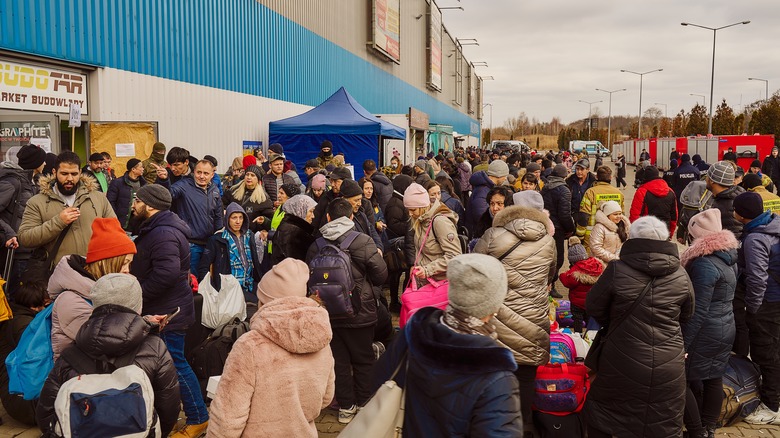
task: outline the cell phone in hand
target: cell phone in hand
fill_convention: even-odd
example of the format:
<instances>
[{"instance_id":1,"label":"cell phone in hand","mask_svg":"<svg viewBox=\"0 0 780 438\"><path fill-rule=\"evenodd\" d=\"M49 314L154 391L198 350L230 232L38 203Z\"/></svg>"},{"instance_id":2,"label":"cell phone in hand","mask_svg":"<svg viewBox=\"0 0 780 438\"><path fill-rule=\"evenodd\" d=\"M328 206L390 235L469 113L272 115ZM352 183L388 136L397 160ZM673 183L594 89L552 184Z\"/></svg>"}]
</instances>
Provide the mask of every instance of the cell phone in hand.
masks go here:
<instances>
[{"instance_id":1,"label":"cell phone in hand","mask_svg":"<svg viewBox=\"0 0 780 438\"><path fill-rule=\"evenodd\" d=\"M178 308L173 312L166 315L162 321L161 324L163 326L167 325L171 319L177 315L180 311L180 307L176 307Z\"/></svg>"}]
</instances>

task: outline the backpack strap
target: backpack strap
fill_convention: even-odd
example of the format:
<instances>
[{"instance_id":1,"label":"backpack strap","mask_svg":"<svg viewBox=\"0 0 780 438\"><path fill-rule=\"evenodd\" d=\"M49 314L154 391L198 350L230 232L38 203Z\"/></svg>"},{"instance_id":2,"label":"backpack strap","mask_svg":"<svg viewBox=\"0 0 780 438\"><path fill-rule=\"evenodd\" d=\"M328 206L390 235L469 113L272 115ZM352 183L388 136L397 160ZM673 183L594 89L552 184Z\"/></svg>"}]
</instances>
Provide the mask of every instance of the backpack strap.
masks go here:
<instances>
[{"instance_id":1,"label":"backpack strap","mask_svg":"<svg viewBox=\"0 0 780 438\"><path fill-rule=\"evenodd\" d=\"M72 345L62 352L61 357L75 370L80 374L87 374L106 373L106 370L115 370L133 364L137 355L144 343L143 339L136 347L123 355L114 359L113 363L100 359L89 356L75 344Z\"/></svg>"},{"instance_id":2,"label":"backpack strap","mask_svg":"<svg viewBox=\"0 0 780 438\"><path fill-rule=\"evenodd\" d=\"M521 238L517 243L516 243L496 260L501 261L509 255L524 242Z\"/></svg>"},{"instance_id":3,"label":"backpack strap","mask_svg":"<svg viewBox=\"0 0 780 438\"><path fill-rule=\"evenodd\" d=\"M361 233L354 230L351 230L346 233L346 236L343 241L339 244L339 248L344 252L348 252L349 247L351 246L354 241Z\"/></svg>"}]
</instances>

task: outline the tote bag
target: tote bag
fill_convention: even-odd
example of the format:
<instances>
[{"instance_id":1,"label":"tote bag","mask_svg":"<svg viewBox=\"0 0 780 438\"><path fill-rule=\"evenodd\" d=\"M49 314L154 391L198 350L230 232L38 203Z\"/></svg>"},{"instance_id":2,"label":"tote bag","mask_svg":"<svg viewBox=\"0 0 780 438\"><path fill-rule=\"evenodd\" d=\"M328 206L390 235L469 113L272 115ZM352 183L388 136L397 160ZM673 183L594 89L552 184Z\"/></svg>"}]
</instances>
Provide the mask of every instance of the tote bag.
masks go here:
<instances>
[{"instance_id":1,"label":"tote bag","mask_svg":"<svg viewBox=\"0 0 780 438\"><path fill-rule=\"evenodd\" d=\"M411 316L420 309L424 307L436 307L440 309L444 309L448 302L448 287L449 285L447 280L437 281L430 277L425 280L429 283L418 289L417 282L412 274L410 275L409 282L401 297L401 302L402 306L399 318L399 327L403 328ZM422 252L434 222L437 216L433 216L424 236L419 250L415 259L414 266L417 266Z\"/></svg>"}]
</instances>

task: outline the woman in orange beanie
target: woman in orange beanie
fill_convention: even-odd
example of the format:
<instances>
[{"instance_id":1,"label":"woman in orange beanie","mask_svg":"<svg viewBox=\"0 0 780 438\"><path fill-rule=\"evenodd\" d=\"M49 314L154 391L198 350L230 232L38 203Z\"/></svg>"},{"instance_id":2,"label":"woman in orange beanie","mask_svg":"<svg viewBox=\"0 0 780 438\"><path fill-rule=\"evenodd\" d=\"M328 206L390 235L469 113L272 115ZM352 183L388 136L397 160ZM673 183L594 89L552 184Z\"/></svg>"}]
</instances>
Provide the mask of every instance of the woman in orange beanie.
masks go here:
<instances>
[{"instance_id":1,"label":"woman in orange beanie","mask_svg":"<svg viewBox=\"0 0 780 438\"><path fill-rule=\"evenodd\" d=\"M91 288L98 279L110 273L122 273L129 274L129 266L136 251L135 245L127 235L116 218L96 218L92 224L92 236L89 243L86 258L76 254L63 257L57 265L48 283L49 296L54 301L52 313L52 344L55 360L65 348L73 343L76 335L84 322L90 317L92 310L90 295Z\"/></svg>"}]
</instances>

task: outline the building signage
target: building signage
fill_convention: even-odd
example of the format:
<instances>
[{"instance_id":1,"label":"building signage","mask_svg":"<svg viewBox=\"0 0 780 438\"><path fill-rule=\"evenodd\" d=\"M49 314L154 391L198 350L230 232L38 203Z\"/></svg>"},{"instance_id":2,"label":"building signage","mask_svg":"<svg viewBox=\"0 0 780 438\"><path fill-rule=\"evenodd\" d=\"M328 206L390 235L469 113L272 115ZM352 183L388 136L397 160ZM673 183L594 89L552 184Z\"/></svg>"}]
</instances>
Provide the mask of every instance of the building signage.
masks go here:
<instances>
[{"instance_id":1,"label":"building signage","mask_svg":"<svg viewBox=\"0 0 780 438\"><path fill-rule=\"evenodd\" d=\"M88 114L86 75L65 71L31 65L22 64L0 60L0 108L61 113L69 113L71 104L79 104L81 109L81 114Z\"/></svg>"},{"instance_id":2,"label":"building signage","mask_svg":"<svg viewBox=\"0 0 780 438\"><path fill-rule=\"evenodd\" d=\"M373 47L392 61L400 63L400 0L373 0L373 14L372 18L373 24Z\"/></svg>"},{"instance_id":3,"label":"building signage","mask_svg":"<svg viewBox=\"0 0 780 438\"><path fill-rule=\"evenodd\" d=\"M409 112L409 127L416 130L429 130L429 118L428 114L410 107Z\"/></svg>"},{"instance_id":4,"label":"building signage","mask_svg":"<svg viewBox=\"0 0 780 438\"><path fill-rule=\"evenodd\" d=\"M441 12L435 2L431 1L429 6L428 51L428 86L433 89L438 91L442 91L442 21Z\"/></svg>"}]
</instances>

